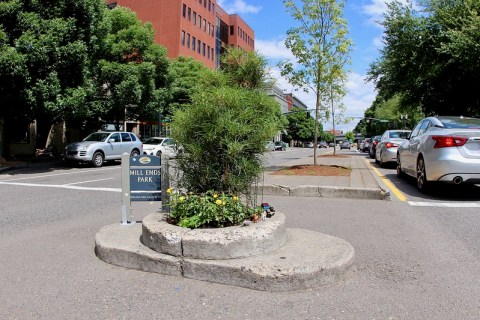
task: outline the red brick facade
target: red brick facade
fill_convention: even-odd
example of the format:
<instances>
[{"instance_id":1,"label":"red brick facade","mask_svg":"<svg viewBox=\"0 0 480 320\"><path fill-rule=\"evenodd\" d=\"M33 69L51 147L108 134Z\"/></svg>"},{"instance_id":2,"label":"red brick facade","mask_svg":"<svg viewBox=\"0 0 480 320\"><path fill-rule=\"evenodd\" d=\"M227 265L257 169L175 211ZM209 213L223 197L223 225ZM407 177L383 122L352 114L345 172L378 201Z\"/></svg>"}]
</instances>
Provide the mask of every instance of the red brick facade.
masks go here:
<instances>
[{"instance_id":1,"label":"red brick facade","mask_svg":"<svg viewBox=\"0 0 480 320\"><path fill-rule=\"evenodd\" d=\"M136 13L140 20L150 22L155 30L155 42L167 47L168 58L174 58L180 56L189 56L211 68L216 68L219 64L219 56L226 47L238 47L248 51L254 51L254 32L237 14L229 15L213 0L113 0L106 0L109 5L115 4L129 8Z\"/></svg>"}]
</instances>

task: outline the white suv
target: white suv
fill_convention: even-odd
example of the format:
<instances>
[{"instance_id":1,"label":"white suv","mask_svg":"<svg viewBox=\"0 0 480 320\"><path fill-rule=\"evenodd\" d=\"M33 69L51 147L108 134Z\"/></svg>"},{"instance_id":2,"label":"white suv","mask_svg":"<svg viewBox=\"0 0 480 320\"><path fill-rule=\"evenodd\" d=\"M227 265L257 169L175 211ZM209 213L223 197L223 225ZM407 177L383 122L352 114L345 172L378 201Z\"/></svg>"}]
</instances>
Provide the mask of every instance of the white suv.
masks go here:
<instances>
[{"instance_id":1,"label":"white suv","mask_svg":"<svg viewBox=\"0 0 480 320\"><path fill-rule=\"evenodd\" d=\"M136 156L143 153L143 147L142 143L136 135L130 132L94 132L88 136L82 141L68 144L65 149L64 159L68 162L87 162L91 163L96 167L101 167L105 161L112 160L121 160L121 155L126 152L132 156Z\"/></svg>"}]
</instances>

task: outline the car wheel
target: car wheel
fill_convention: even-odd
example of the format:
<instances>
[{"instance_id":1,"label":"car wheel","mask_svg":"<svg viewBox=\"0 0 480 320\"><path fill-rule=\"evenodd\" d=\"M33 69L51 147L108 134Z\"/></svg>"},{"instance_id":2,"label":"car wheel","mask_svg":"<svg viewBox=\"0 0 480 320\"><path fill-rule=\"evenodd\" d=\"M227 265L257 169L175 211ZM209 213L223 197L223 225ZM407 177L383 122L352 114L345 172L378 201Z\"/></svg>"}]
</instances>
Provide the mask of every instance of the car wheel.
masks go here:
<instances>
[{"instance_id":1,"label":"car wheel","mask_svg":"<svg viewBox=\"0 0 480 320\"><path fill-rule=\"evenodd\" d=\"M135 149L133 150L132 151L130 155L132 157L138 156L139 155L139 151Z\"/></svg>"},{"instance_id":2,"label":"car wheel","mask_svg":"<svg viewBox=\"0 0 480 320\"><path fill-rule=\"evenodd\" d=\"M95 152L92 159L92 163L94 167L101 167L103 165L104 161L104 157L102 152L96 151L98 152Z\"/></svg>"},{"instance_id":3,"label":"car wheel","mask_svg":"<svg viewBox=\"0 0 480 320\"><path fill-rule=\"evenodd\" d=\"M159 149L156 153L156 154L157 157L161 157L162 153L161 149L160 151Z\"/></svg>"},{"instance_id":4,"label":"car wheel","mask_svg":"<svg viewBox=\"0 0 480 320\"><path fill-rule=\"evenodd\" d=\"M396 171L397 177L401 178L404 177L405 173L404 173L402 168L401 166L400 157L398 153L397 155L397 164Z\"/></svg>"},{"instance_id":5,"label":"car wheel","mask_svg":"<svg viewBox=\"0 0 480 320\"><path fill-rule=\"evenodd\" d=\"M371 148L369 151L370 158L374 158L375 156L375 154Z\"/></svg>"},{"instance_id":6,"label":"car wheel","mask_svg":"<svg viewBox=\"0 0 480 320\"><path fill-rule=\"evenodd\" d=\"M380 167L382 167L382 169L385 165L385 164L383 160L382 154L380 151L379 160L378 159L379 163Z\"/></svg>"},{"instance_id":7,"label":"car wheel","mask_svg":"<svg viewBox=\"0 0 480 320\"><path fill-rule=\"evenodd\" d=\"M427 179L424 160L422 156L420 156L417 162L417 187L419 191L424 192L428 190L429 184L428 180Z\"/></svg>"}]
</instances>

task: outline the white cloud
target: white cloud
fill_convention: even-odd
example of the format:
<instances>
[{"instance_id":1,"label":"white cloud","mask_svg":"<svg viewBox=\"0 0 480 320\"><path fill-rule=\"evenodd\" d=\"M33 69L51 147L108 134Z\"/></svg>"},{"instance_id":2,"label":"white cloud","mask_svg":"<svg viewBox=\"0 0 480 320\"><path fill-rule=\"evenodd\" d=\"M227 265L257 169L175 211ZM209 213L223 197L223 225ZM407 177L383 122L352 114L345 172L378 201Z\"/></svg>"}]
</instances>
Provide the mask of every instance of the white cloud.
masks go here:
<instances>
[{"instance_id":1,"label":"white cloud","mask_svg":"<svg viewBox=\"0 0 480 320\"><path fill-rule=\"evenodd\" d=\"M274 40L263 40L257 39L255 43L256 51L257 51L269 59L274 60L294 59L294 57L290 50L285 47L284 43L284 39Z\"/></svg>"},{"instance_id":2,"label":"white cloud","mask_svg":"<svg viewBox=\"0 0 480 320\"><path fill-rule=\"evenodd\" d=\"M218 0L217 3L219 5L228 13L231 14L240 14L253 13L257 13L263 8L260 6L256 6L247 4L244 0L236 0L232 1L222 0Z\"/></svg>"},{"instance_id":3,"label":"white cloud","mask_svg":"<svg viewBox=\"0 0 480 320\"><path fill-rule=\"evenodd\" d=\"M361 7L361 11L369 17L368 22L379 27L383 27L378 23L384 21L384 15L387 11L387 4L394 0L372 0L367 4L366 4ZM406 4L409 0L400 0L401 3ZM414 3L415 6L415 0Z\"/></svg>"}]
</instances>

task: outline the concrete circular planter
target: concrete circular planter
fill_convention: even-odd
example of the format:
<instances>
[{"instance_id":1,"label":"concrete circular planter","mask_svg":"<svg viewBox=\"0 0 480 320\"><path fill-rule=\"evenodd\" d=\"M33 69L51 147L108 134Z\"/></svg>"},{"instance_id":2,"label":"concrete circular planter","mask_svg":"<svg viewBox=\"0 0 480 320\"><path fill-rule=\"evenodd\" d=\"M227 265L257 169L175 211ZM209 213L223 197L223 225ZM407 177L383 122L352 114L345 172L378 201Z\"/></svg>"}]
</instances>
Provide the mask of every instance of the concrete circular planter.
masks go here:
<instances>
[{"instance_id":1,"label":"concrete circular planter","mask_svg":"<svg viewBox=\"0 0 480 320\"><path fill-rule=\"evenodd\" d=\"M234 259L260 255L276 250L284 246L287 240L285 221L285 216L277 211L275 215L257 223L252 223L248 226L237 226L222 228L188 229L173 225L166 222L162 213L151 214L144 218L142 225L142 235L141 240L144 245L157 252L179 257L195 259L218 260Z\"/></svg>"}]
</instances>

